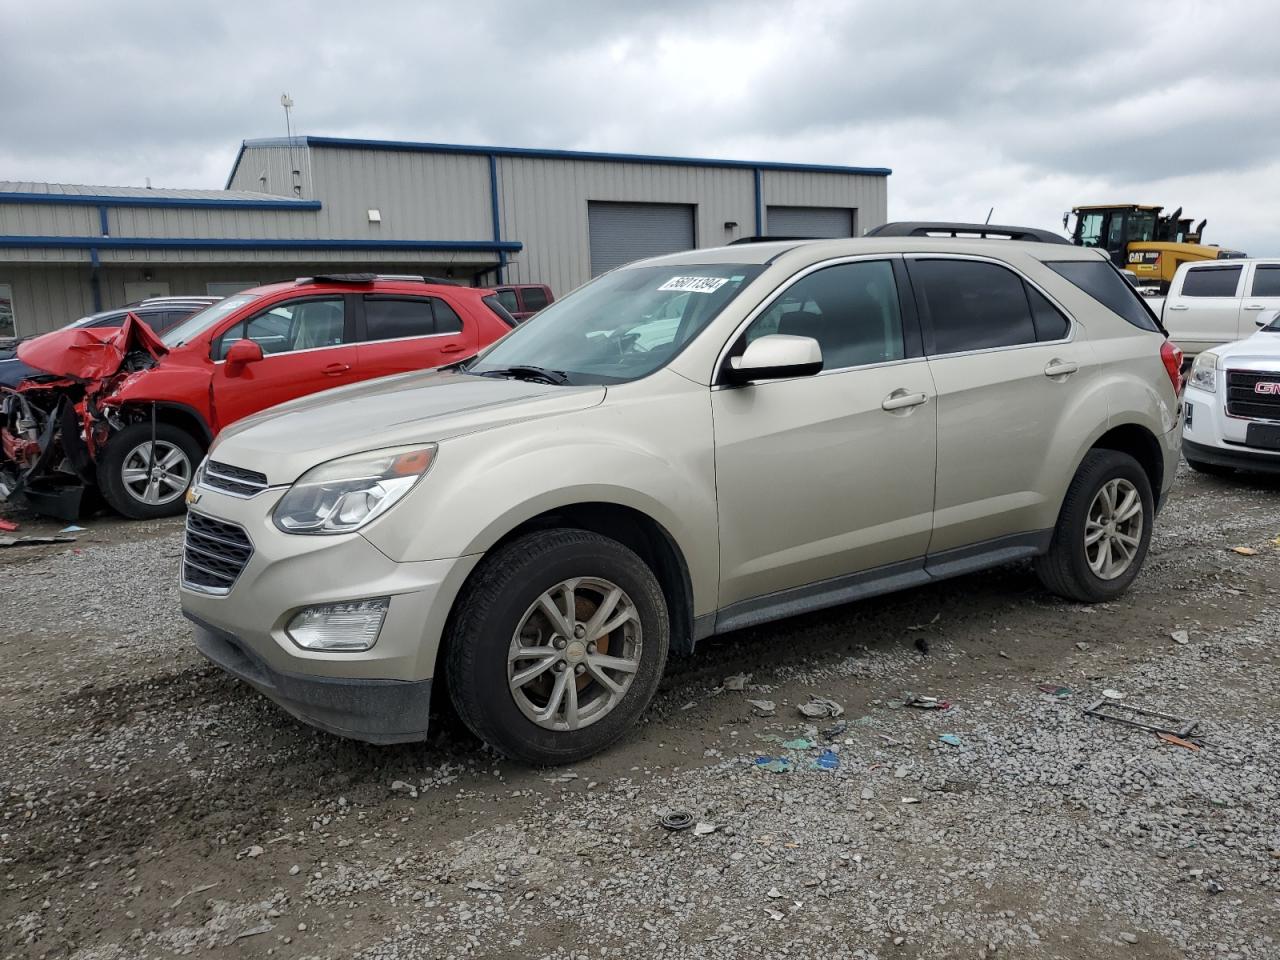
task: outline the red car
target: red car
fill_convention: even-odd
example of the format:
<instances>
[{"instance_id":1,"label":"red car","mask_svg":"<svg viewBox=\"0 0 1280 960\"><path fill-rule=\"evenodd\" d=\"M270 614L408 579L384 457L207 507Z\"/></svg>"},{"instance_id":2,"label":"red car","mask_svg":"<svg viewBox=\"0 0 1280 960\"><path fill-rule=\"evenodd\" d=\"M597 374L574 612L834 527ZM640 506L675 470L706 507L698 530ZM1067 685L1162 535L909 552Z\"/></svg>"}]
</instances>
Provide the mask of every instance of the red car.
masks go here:
<instances>
[{"instance_id":1,"label":"red car","mask_svg":"<svg viewBox=\"0 0 1280 960\"><path fill-rule=\"evenodd\" d=\"M85 485L96 486L110 505L127 517L152 518L178 513L195 468L214 437L229 424L280 402L358 381L453 363L471 356L509 331L515 323L491 291L412 278L352 274L314 277L260 287L228 297L166 331L162 338L131 318L119 330L67 329L20 344L18 358L36 373L15 384L0 383L0 496L23 496L33 508L56 516L75 518Z\"/></svg>"},{"instance_id":2,"label":"red car","mask_svg":"<svg viewBox=\"0 0 1280 960\"><path fill-rule=\"evenodd\" d=\"M547 306L555 299L549 286L542 284L512 284L495 287L494 291L501 304L516 321L522 322Z\"/></svg>"}]
</instances>

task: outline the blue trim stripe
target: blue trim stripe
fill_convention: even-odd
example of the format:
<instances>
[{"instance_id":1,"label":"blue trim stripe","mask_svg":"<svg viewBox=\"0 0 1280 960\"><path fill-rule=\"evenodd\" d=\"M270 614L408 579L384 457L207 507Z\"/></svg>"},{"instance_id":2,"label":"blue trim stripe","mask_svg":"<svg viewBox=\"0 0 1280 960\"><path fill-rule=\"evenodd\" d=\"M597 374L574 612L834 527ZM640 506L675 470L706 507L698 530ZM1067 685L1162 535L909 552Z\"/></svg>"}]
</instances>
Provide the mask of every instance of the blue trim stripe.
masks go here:
<instances>
[{"instance_id":1,"label":"blue trim stripe","mask_svg":"<svg viewBox=\"0 0 1280 960\"><path fill-rule=\"evenodd\" d=\"M310 211L322 209L322 202L315 200L266 199L262 200L238 198L193 198L60 194L24 192L0 192L0 204L94 205L104 207L144 207L148 208L175 207L227 209L265 209Z\"/></svg>"},{"instance_id":2,"label":"blue trim stripe","mask_svg":"<svg viewBox=\"0 0 1280 960\"><path fill-rule=\"evenodd\" d=\"M244 141L232 171L233 177L245 148L299 145L319 147L519 157L579 161L600 161L717 168L757 169L774 171L821 172L875 176L889 176L893 171L889 168L779 162L760 162L657 155L488 146L308 136L304 137L253 139Z\"/></svg>"},{"instance_id":3,"label":"blue trim stripe","mask_svg":"<svg viewBox=\"0 0 1280 960\"><path fill-rule=\"evenodd\" d=\"M310 238L287 239L211 238L85 237L25 236L0 236L0 248L149 249L206 249L275 250L310 249L331 250L404 250L490 252L518 252L524 248L519 241L318 239Z\"/></svg>"}]
</instances>

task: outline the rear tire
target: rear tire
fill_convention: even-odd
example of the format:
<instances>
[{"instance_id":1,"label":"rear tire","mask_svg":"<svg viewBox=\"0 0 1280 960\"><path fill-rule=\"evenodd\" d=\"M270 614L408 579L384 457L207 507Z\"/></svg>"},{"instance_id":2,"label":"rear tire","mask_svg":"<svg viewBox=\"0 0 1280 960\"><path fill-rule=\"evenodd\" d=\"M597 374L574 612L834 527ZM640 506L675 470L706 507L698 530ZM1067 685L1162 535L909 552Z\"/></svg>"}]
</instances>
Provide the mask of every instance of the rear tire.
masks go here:
<instances>
[{"instance_id":1,"label":"rear tire","mask_svg":"<svg viewBox=\"0 0 1280 960\"><path fill-rule=\"evenodd\" d=\"M1209 476L1216 477L1225 477L1232 476L1235 472L1235 468L1228 466L1185 458L1188 465L1193 471Z\"/></svg>"},{"instance_id":2,"label":"rear tire","mask_svg":"<svg viewBox=\"0 0 1280 960\"><path fill-rule=\"evenodd\" d=\"M203 455L200 443L184 430L170 424L158 423L155 428L155 439L158 450L156 482L150 483L146 471L152 428L150 423L133 423L109 438L97 465L98 485L106 502L119 513L133 519L152 519L181 514L185 509L185 492Z\"/></svg>"},{"instance_id":3,"label":"rear tire","mask_svg":"<svg viewBox=\"0 0 1280 960\"><path fill-rule=\"evenodd\" d=\"M444 666L449 694L459 717L475 735L509 757L533 765L565 764L581 760L609 746L635 725L657 690L668 654L670 627L664 595L652 571L638 555L617 541L584 530L562 529L530 533L503 546L483 562L458 600L448 631Z\"/></svg>"},{"instance_id":4,"label":"rear tire","mask_svg":"<svg viewBox=\"0 0 1280 960\"><path fill-rule=\"evenodd\" d=\"M1095 448L1086 455L1070 485L1062 505L1049 550L1034 562L1035 571L1046 588L1064 598L1087 604L1113 600L1127 590L1140 571L1148 550L1154 517L1154 502L1149 479L1139 463L1132 457L1118 451Z\"/></svg>"}]
</instances>

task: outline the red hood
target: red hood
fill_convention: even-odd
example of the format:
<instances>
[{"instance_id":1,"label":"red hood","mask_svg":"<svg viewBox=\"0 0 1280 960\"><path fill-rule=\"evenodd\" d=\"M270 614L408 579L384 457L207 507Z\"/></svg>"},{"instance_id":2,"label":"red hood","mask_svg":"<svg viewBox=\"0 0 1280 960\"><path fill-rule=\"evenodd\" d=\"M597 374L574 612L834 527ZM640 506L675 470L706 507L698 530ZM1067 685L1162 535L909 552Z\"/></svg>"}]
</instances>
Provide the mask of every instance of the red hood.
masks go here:
<instances>
[{"instance_id":1,"label":"red hood","mask_svg":"<svg viewBox=\"0 0 1280 960\"><path fill-rule=\"evenodd\" d=\"M17 352L18 359L31 366L52 374L78 380L94 380L106 378L118 372L126 356L135 350L144 350L157 360L169 351L162 341L134 314L130 312L120 328L74 328L52 332L19 344Z\"/></svg>"}]
</instances>

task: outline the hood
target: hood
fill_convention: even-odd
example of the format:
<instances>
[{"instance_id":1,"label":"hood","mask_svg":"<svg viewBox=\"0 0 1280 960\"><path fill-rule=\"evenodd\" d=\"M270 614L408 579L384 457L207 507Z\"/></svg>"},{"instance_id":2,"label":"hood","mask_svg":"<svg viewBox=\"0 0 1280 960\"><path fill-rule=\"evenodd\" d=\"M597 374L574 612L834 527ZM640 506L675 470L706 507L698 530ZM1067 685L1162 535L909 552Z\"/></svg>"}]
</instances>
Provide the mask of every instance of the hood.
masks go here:
<instances>
[{"instance_id":1,"label":"hood","mask_svg":"<svg viewBox=\"0 0 1280 960\"><path fill-rule=\"evenodd\" d=\"M289 402L240 421L222 432L209 456L224 463L265 473L272 486L291 483L314 465L343 456L374 449L418 442L434 442L510 423L590 408L604 400L604 386L560 386L447 372L415 372L322 392Z\"/></svg>"},{"instance_id":2,"label":"hood","mask_svg":"<svg viewBox=\"0 0 1280 960\"><path fill-rule=\"evenodd\" d=\"M1224 362L1230 360L1230 366L1274 370L1280 362L1280 332L1269 332L1260 330L1247 338L1212 348L1212 352L1216 353Z\"/></svg>"},{"instance_id":3,"label":"hood","mask_svg":"<svg viewBox=\"0 0 1280 960\"><path fill-rule=\"evenodd\" d=\"M17 355L19 360L37 370L72 379L84 381L104 379L118 372L129 354L141 350L157 360L169 351L156 335L134 314L130 312L120 328L64 328L18 344Z\"/></svg>"}]
</instances>

